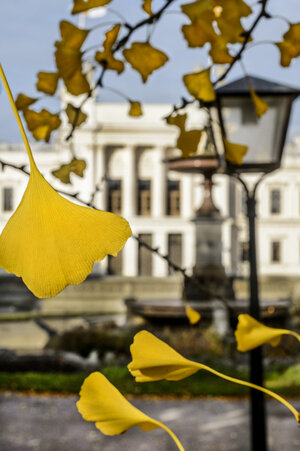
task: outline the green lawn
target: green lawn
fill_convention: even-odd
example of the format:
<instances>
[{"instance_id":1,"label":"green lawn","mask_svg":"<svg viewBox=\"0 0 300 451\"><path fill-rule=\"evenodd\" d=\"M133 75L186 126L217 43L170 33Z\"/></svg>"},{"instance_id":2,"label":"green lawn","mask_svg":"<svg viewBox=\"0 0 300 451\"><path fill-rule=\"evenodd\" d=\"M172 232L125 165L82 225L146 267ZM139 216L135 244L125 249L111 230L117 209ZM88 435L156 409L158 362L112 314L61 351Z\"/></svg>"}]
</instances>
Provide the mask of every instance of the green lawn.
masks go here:
<instances>
[{"instance_id":1,"label":"green lawn","mask_svg":"<svg viewBox=\"0 0 300 451\"><path fill-rule=\"evenodd\" d=\"M245 396L249 393L246 388L226 381L204 371L200 371L194 375L181 381L175 382L162 381L150 383L136 383L126 368L109 367L102 370L103 374L124 394L139 396L145 395L162 396L187 397L210 396ZM84 379L88 374L78 373L74 374L56 373L0 373L0 390L16 391L23 392L35 392L42 393L46 392L66 394L78 394L82 383ZM280 394L287 396L299 396L300 392L300 364L291 367L284 371L276 370L268 371L266 375L266 387ZM247 376L247 372L234 369L215 368L228 375L246 380Z\"/></svg>"}]
</instances>

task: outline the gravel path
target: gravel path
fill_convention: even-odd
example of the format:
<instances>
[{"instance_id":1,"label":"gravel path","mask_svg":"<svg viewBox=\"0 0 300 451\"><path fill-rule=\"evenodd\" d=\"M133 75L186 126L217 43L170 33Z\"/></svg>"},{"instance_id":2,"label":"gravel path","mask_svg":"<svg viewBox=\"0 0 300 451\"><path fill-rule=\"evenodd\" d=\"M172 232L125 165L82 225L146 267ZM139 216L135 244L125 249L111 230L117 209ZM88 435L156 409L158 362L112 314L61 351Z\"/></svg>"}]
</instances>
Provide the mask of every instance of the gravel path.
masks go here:
<instances>
[{"instance_id":1,"label":"gravel path","mask_svg":"<svg viewBox=\"0 0 300 451\"><path fill-rule=\"evenodd\" d=\"M63 397L57 396L33 396L2 393L0 397L0 451L7 451L121 451L172 451L178 450L167 434L159 429L149 432L142 432L139 428L135 428L120 436L108 437L103 435L90 423L82 420L76 409L75 401L78 399L74 396ZM155 400L133 399L133 403L147 414L166 423L177 434L187 451L227 451L232 450L249 451L248 413L248 402L243 400L229 401L214 399L180 400ZM291 413L283 406L275 401L269 401L267 406L269 415L269 451L300 451L300 431ZM290 402L300 411L300 400L294 400Z\"/></svg>"}]
</instances>

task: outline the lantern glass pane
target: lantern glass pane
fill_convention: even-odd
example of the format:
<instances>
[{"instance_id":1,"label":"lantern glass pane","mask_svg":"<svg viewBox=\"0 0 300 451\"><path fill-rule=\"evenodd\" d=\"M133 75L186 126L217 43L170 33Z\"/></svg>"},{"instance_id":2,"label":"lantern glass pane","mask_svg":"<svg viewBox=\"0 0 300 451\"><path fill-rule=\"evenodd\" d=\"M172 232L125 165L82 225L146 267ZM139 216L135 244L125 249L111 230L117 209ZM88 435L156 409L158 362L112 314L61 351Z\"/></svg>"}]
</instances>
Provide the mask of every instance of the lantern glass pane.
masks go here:
<instances>
[{"instance_id":1,"label":"lantern glass pane","mask_svg":"<svg viewBox=\"0 0 300 451\"><path fill-rule=\"evenodd\" d=\"M270 106L268 110L260 119L256 116L253 103L251 99L247 97L222 97L222 112L225 130L228 141L239 144L243 144L248 146L248 151L242 163L253 164L258 164L275 163L279 160L281 153L282 139L286 123L286 119L290 103L290 97L276 96L278 97L264 97L264 101Z\"/></svg>"}]
</instances>

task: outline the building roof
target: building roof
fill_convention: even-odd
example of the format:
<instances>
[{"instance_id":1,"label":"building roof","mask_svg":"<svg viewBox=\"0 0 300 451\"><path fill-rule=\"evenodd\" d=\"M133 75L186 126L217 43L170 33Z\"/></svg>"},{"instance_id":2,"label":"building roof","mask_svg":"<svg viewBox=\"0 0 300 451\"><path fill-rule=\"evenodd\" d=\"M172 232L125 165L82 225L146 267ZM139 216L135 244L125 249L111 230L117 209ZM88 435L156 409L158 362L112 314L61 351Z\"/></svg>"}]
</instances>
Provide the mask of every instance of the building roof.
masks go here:
<instances>
[{"instance_id":1,"label":"building roof","mask_svg":"<svg viewBox=\"0 0 300 451\"><path fill-rule=\"evenodd\" d=\"M258 94L264 94L279 95L290 94L296 96L300 94L300 90L296 88L281 84L268 80L253 76L249 76L238 79L219 88L215 90L218 94L227 95L249 95L249 84L253 87L254 91Z\"/></svg>"}]
</instances>

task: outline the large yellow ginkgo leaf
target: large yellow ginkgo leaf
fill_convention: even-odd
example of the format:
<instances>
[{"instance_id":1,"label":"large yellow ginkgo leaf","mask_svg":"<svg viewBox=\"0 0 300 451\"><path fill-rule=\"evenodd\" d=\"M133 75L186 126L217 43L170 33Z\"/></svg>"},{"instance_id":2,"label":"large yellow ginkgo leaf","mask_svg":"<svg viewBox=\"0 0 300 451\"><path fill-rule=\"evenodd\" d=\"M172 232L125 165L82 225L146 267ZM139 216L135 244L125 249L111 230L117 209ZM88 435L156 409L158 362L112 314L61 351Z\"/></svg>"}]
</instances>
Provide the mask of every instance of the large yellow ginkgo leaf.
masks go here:
<instances>
[{"instance_id":1,"label":"large yellow ginkgo leaf","mask_svg":"<svg viewBox=\"0 0 300 451\"><path fill-rule=\"evenodd\" d=\"M55 296L69 284L80 284L92 270L94 262L101 260L108 254L116 256L131 235L131 230L126 220L118 216L108 212L94 210L90 208L76 205L62 197L49 185L36 168L32 168L28 185L21 202L15 212L6 225L0 237L0 267L21 277L30 290L39 298L45 298Z\"/></svg>"},{"instance_id":2,"label":"large yellow ginkgo leaf","mask_svg":"<svg viewBox=\"0 0 300 451\"><path fill-rule=\"evenodd\" d=\"M256 94L252 86L250 84L249 88L251 97L254 104L256 115L259 117L263 116L268 110L269 109L269 105L260 97Z\"/></svg>"},{"instance_id":3,"label":"large yellow ginkgo leaf","mask_svg":"<svg viewBox=\"0 0 300 451\"><path fill-rule=\"evenodd\" d=\"M43 177L36 166L24 129L3 71L0 64L0 75L12 106L29 158L31 171L27 188L17 209L11 217L2 232L0 239L0 266L9 272L21 277L30 290L38 297L53 297L69 284L80 284L92 270L93 263L104 258L107 254L116 255L120 251L131 234L130 226L125 219L111 213L94 210L90 208L77 205L60 196L48 183Z\"/></svg>"},{"instance_id":4,"label":"large yellow ginkgo leaf","mask_svg":"<svg viewBox=\"0 0 300 451\"><path fill-rule=\"evenodd\" d=\"M205 102L211 102L215 100L216 96L214 88L212 83L210 79L210 68L199 72L184 75L183 80L186 87L190 94L197 99L201 100Z\"/></svg>"},{"instance_id":5,"label":"large yellow ginkgo leaf","mask_svg":"<svg viewBox=\"0 0 300 451\"><path fill-rule=\"evenodd\" d=\"M196 153L197 151L200 140L202 134L202 130L186 130L185 126L187 117L187 114L176 114L178 115L170 116L167 120L168 124L177 126L180 131L176 144L177 148L182 151L182 158L187 158L191 155Z\"/></svg>"},{"instance_id":6,"label":"large yellow ginkgo leaf","mask_svg":"<svg viewBox=\"0 0 300 451\"><path fill-rule=\"evenodd\" d=\"M85 379L80 392L80 400L76 403L79 412L85 420L95 422L95 426L104 434L109 435L116 435L121 434L133 427L138 426L144 431L150 431L156 428L160 427L167 431L176 444L179 450L185 451L175 434L166 426L162 423L150 417L132 405L108 380L104 375L98 372L94 372Z\"/></svg>"},{"instance_id":7,"label":"large yellow ginkgo leaf","mask_svg":"<svg viewBox=\"0 0 300 451\"><path fill-rule=\"evenodd\" d=\"M146 82L150 74L165 64L169 60L166 54L160 50L152 47L150 43L146 42L135 42L131 44L131 48L123 50L123 54L126 60L130 63L133 68L139 72L141 76L144 83Z\"/></svg>"},{"instance_id":8,"label":"large yellow ginkgo leaf","mask_svg":"<svg viewBox=\"0 0 300 451\"><path fill-rule=\"evenodd\" d=\"M74 0L73 8L72 10L72 14L77 14L86 11L90 9L104 6L109 3L110 3L111 0Z\"/></svg>"},{"instance_id":9,"label":"large yellow ginkgo leaf","mask_svg":"<svg viewBox=\"0 0 300 451\"><path fill-rule=\"evenodd\" d=\"M167 344L162 341L149 332L142 330L135 335L133 344L130 347L132 360L127 367L137 382L146 382L162 380L166 380L175 381L183 379L195 373L200 370L204 370L209 372L228 381L241 385L256 389L276 399L287 407L295 417L299 424L299 414L293 406L283 398L275 393L265 388L224 374L206 365L188 360L182 356Z\"/></svg>"}]
</instances>

